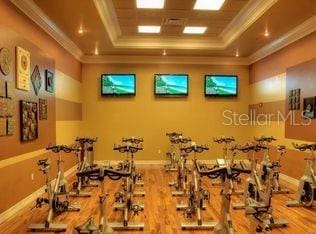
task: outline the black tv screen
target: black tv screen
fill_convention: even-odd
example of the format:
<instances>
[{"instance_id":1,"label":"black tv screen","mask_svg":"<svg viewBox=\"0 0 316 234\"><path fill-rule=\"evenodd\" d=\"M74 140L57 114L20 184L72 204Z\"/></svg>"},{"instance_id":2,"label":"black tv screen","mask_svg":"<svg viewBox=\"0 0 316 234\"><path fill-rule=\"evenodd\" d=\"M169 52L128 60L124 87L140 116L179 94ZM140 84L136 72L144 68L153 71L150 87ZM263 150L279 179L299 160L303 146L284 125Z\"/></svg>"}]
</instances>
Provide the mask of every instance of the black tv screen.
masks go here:
<instances>
[{"instance_id":1,"label":"black tv screen","mask_svg":"<svg viewBox=\"0 0 316 234\"><path fill-rule=\"evenodd\" d=\"M166 95L173 96L184 95L184 96L188 95L188 75L186 74L155 74L155 78L154 76L155 82L155 94L158 95Z\"/></svg>"},{"instance_id":2,"label":"black tv screen","mask_svg":"<svg viewBox=\"0 0 316 234\"><path fill-rule=\"evenodd\" d=\"M237 96L238 90L238 77L235 75L205 75L205 96Z\"/></svg>"},{"instance_id":3,"label":"black tv screen","mask_svg":"<svg viewBox=\"0 0 316 234\"><path fill-rule=\"evenodd\" d=\"M135 95L136 93L136 78L135 74L102 74L101 77L101 94L104 95L119 95L117 96L126 95Z\"/></svg>"}]
</instances>

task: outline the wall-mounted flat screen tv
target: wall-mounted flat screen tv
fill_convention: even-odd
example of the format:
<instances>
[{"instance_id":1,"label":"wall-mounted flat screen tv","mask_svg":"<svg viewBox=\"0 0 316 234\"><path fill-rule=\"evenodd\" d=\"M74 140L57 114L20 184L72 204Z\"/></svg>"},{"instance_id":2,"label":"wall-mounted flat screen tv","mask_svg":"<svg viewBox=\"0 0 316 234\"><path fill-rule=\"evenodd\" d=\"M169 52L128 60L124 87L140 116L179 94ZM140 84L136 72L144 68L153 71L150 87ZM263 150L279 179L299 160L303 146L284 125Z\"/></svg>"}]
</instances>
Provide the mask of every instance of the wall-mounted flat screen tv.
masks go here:
<instances>
[{"instance_id":1,"label":"wall-mounted flat screen tv","mask_svg":"<svg viewBox=\"0 0 316 234\"><path fill-rule=\"evenodd\" d=\"M102 74L101 77L101 94L104 95L115 95L119 96L128 95L135 95L136 93L136 78L135 74Z\"/></svg>"},{"instance_id":2,"label":"wall-mounted flat screen tv","mask_svg":"<svg viewBox=\"0 0 316 234\"><path fill-rule=\"evenodd\" d=\"M205 75L205 96L237 96L238 90L238 77L235 75Z\"/></svg>"},{"instance_id":3,"label":"wall-mounted flat screen tv","mask_svg":"<svg viewBox=\"0 0 316 234\"><path fill-rule=\"evenodd\" d=\"M188 94L188 85L189 79L187 74L155 74L154 79L155 94L157 95L176 96L187 96Z\"/></svg>"}]
</instances>

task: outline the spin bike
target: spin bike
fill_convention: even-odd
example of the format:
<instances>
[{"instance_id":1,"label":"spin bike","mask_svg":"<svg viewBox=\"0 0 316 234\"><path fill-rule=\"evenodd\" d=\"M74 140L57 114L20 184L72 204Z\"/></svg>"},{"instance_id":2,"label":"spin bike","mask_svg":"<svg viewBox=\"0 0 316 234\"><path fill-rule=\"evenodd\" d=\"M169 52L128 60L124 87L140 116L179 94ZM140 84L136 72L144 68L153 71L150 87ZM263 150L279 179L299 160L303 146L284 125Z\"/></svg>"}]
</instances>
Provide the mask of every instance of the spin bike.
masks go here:
<instances>
[{"instance_id":1,"label":"spin bike","mask_svg":"<svg viewBox=\"0 0 316 234\"><path fill-rule=\"evenodd\" d=\"M301 151L310 151L311 154L309 158L305 158L306 162L306 164L304 174L300 179L299 184L297 196L295 200L292 200L286 201L286 206L291 207L305 206L306 207L313 207L314 204L315 206L316 190L316 183L315 164L316 158L314 153L316 150L316 144L304 144L300 145L296 144L293 143L294 148L295 148Z\"/></svg>"},{"instance_id":2,"label":"spin bike","mask_svg":"<svg viewBox=\"0 0 316 234\"><path fill-rule=\"evenodd\" d=\"M131 145L131 143L127 143L124 145L114 146L114 150L116 150L122 153L127 153L128 160L124 161L117 166L120 168L126 168L130 163L131 167L131 171L130 176L123 178L123 191L115 193L115 203L113 207L115 211L119 210L123 210L124 214L123 222L119 223L113 223L113 229L121 229L125 230L130 229L144 229L144 223L132 223L128 221L129 219L130 212L133 212L134 215L139 215L137 214L145 208L143 204L134 203L133 198L135 196L145 196L145 191L135 191L135 183L139 177L135 171L134 158L134 154L139 151L143 149L141 145Z\"/></svg>"},{"instance_id":3,"label":"spin bike","mask_svg":"<svg viewBox=\"0 0 316 234\"><path fill-rule=\"evenodd\" d=\"M182 229L213 229L216 224L216 222L203 221L201 215L202 210L206 208L204 202L210 200L210 195L209 191L205 190L200 186L202 182L198 175L198 172L195 164L193 164L192 176L192 180L188 185L188 204L177 204L177 210L184 210L184 216L187 218L193 218L196 220L193 222L187 222L181 223ZM181 148L181 150L188 154L194 152L193 163L196 159L196 154L201 153L206 150L209 150L209 148L205 146L198 146L195 142L191 142L191 145L186 147Z\"/></svg>"},{"instance_id":4,"label":"spin bike","mask_svg":"<svg viewBox=\"0 0 316 234\"><path fill-rule=\"evenodd\" d=\"M170 163L164 165L166 171L177 171L177 162L175 148L175 144L172 140L181 136L182 136L182 133L172 132L168 133L166 133L166 136L170 137L169 138L170 143L170 147L166 154L166 155L169 159Z\"/></svg>"},{"instance_id":5,"label":"spin bike","mask_svg":"<svg viewBox=\"0 0 316 234\"><path fill-rule=\"evenodd\" d=\"M280 159L285 153L285 146L277 146L277 150L278 158L276 161L272 162L270 159L269 153L270 149L269 143L270 143L277 140L273 137L271 136L269 137L263 136L259 138L254 137L254 139L258 144L266 146L268 148L263 151L264 153L262 162L260 164L259 177L261 185L262 184L266 184L268 177L267 168L268 168L272 169L273 173L273 178L272 189L273 193L280 194L288 193L291 191L288 189L281 188L279 181L280 168L281 166Z\"/></svg>"},{"instance_id":6,"label":"spin bike","mask_svg":"<svg viewBox=\"0 0 316 234\"><path fill-rule=\"evenodd\" d=\"M105 177L109 177L112 180L118 180L124 177L129 177L131 173L131 164L129 163L126 168L122 168L119 170L114 170L108 167L103 167L94 169L90 169L82 172L77 173L78 176L83 176L87 177L91 180L98 180L100 184L101 192L99 196L99 225L95 224L93 217L91 217L83 224L74 228L73 233L76 234L83 234L87 233L100 234L112 234L113 232L112 224L108 222L107 217L105 211L105 200L108 195L105 191Z\"/></svg>"},{"instance_id":7,"label":"spin bike","mask_svg":"<svg viewBox=\"0 0 316 234\"><path fill-rule=\"evenodd\" d=\"M52 184L49 175L50 166L51 164L50 159L39 160L38 162L39 170L42 171L46 178L45 180L46 186L45 193L46 191L47 197L45 198L41 197L37 198L35 208L41 208L44 204L48 204L49 210L47 218L45 222L41 224L32 224L27 228L32 232L39 232L43 231L58 232L63 232L67 230L67 225L63 224L53 223L54 216L64 212L77 211L81 210L79 206L70 204L69 199L67 188L67 182L64 176L63 165L63 161L61 156L61 152L69 153L77 150L64 145L59 145L55 146L50 146L45 150L50 150L54 153L58 153L58 158L57 162L58 170L56 181L54 186L52 189Z\"/></svg>"},{"instance_id":8,"label":"spin bike","mask_svg":"<svg viewBox=\"0 0 316 234\"><path fill-rule=\"evenodd\" d=\"M267 147L257 144L246 144L245 146L235 147L235 150L243 151L241 152L245 153L252 152L251 166L251 172L250 176L246 181L246 186L244 194L244 202L241 202L233 204L233 209L245 209L245 212L251 223L250 228L250 233L256 234L256 232L269 231L273 228L278 227L284 227L288 225L288 221L284 219L275 219L272 214L273 210L271 203L272 194L273 172L271 168L267 168L268 172L268 178L265 190L262 188L256 168L257 164L256 162L255 155L262 150L266 150Z\"/></svg>"},{"instance_id":9,"label":"spin bike","mask_svg":"<svg viewBox=\"0 0 316 234\"><path fill-rule=\"evenodd\" d=\"M187 138L180 135L182 136L180 136L176 138L172 138L171 141L172 144L177 144L179 147L180 153L180 157L178 161L176 181L170 182L169 181L169 186L173 186L175 189L175 191L172 191L172 195L175 196L185 196L187 195L187 191L188 177L189 170L186 165L188 154L181 150L183 145L184 144L188 144L186 143L191 142L191 138Z\"/></svg>"},{"instance_id":10,"label":"spin bike","mask_svg":"<svg viewBox=\"0 0 316 234\"><path fill-rule=\"evenodd\" d=\"M231 143L235 141L235 137L227 137L223 136L219 138L214 138L214 142L218 143L219 144L224 144L223 151L223 158L221 159L216 159L217 165L213 168L217 168L237 165L235 164L235 160L236 152L235 154L233 150L232 157L230 160L227 158L228 154L228 147ZM230 179L232 194L235 195L241 195L243 194L243 190L239 190L235 188L235 184L241 182L241 178L239 176L234 176L231 181ZM219 176L217 179L212 181L212 185L224 185L225 181L225 177L226 178L224 174L220 174L224 177Z\"/></svg>"},{"instance_id":11,"label":"spin bike","mask_svg":"<svg viewBox=\"0 0 316 234\"><path fill-rule=\"evenodd\" d=\"M246 173L248 174L252 171L239 168L235 165L231 166L227 165L224 167L215 168L211 169L207 169L201 166L201 164L195 160L194 161L195 167L201 177L206 176L211 179L218 177L224 178L224 187L221 191L221 205L220 222L215 225L214 229L214 233L219 234L233 234L234 232L232 219L230 211L231 197L232 194L231 183L232 180L240 175L240 173Z\"/></svg>"},{"instance_id":12,"label":"spin bike","mask_svg":"<svg viewBox=\"0 0 316 234\"><path fill-rule=\"evenodd\" d=\"M93 165L93 145L97 140L97 138L86 138L88 137L81 138L77 137L75 141L76 141L78 149L81 149L76 152L76 153L78 160L78 172L83 172L92 168L97 165ZM77 174L77 179L73 184L73 191L70 192L69 195L75 197L90 197L92 193L82 191L82 188L87 187L96 187L99 185L90 180L86 177L82 176L80 178Z\"/></svg>"}]
</instances>

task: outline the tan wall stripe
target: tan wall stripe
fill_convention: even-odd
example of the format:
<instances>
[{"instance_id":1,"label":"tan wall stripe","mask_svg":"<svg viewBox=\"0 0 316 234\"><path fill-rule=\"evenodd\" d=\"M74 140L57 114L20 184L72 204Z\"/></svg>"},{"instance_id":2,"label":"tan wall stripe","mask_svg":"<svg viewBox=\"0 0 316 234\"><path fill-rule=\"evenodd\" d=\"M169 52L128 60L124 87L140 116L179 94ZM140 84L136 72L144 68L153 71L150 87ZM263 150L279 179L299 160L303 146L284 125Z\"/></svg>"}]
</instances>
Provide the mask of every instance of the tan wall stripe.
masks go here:
<instances>
[{"instance_id":1,"label":"tan wall stripe","mask_svg":"<svg viewBox=\"0 0 316 234\"><path fill-rule=\"evenodd\" d=\"M56 119L57 121L74 120L82 120L82 104L61 99L56 99Z\"/></svg>"},{"instance_id":2,"label":"tan wall stripe","mask_svg":"<svg viewBox=\"0 0 316 234\"><path fill-rule=\"evenodd\" d=\"M277 101L275 102L269 102L258 104L253 104L249 105L249 110L252 114L259 115L270 115L271 117L271 121L277 121L280 116L280 119L278 120L282 121L282 116L285 117L285 101Z\"/></svg>"}]
</instances>

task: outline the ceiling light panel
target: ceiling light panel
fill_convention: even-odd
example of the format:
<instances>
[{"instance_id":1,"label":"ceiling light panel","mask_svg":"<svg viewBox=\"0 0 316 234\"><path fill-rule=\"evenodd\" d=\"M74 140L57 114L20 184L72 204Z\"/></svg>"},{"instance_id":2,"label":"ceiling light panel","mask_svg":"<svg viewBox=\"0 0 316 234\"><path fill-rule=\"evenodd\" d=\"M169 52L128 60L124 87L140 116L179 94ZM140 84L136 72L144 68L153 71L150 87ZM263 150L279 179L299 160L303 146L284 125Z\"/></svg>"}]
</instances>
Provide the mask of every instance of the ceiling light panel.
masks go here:
<instances>
[{"instance_id":1,"label":"ceiling light panel","mask_svg":"<svg viewBox=\"0 0 316 234\"><path fill-rule=\"evenodd\" d=\"M204 34L207 29L207 27L199 27L187 26L186 28L185 26L183 33L186 34Z\"/></svg>"},{"instance_id":2,"label":"ceiling light panel","mask_svg":"<svg viewBox=\"0 0 316 234\"><path fill-rule=\"evenodd\" d=\"M226 0L196 0L194 7L195 10L219 10L222 6L225 1Z\"/></svg>"},{"instance_id":3,"label":"ceiling light panel","mask_svg":"<svg viewBox=\"0 0 316 234\"><path fill-rule=\"evenodd\" d=\"M160 31L161 27L159 26L138 26L138 32L141 33L160 33Z\"/></svg>"},{"instance_id":4,"label":"ceiling light panel","mask_svg":"<svg viewBox=\"0 0 316 234\"><path fill-rule=\"evenodd\" d=\"M144 9L160 9L164 8L164 0L136 0L136 4L137 8Z\"/></svg>"}]
</instances>

